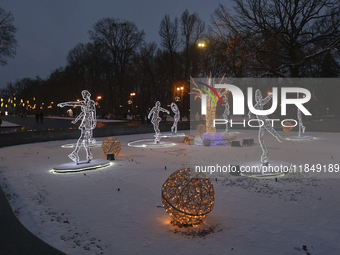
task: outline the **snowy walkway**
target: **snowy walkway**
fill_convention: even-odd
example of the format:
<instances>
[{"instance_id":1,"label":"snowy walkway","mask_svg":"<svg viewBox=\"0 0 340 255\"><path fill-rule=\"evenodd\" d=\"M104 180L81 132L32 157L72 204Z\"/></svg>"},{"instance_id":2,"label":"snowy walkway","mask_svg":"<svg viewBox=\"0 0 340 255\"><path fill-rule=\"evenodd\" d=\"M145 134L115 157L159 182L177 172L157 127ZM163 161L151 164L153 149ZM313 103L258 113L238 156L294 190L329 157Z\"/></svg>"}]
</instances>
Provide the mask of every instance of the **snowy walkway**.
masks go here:
<instances>
[{"instance_id":1,"label":"snowy walkway","mask_svg":"<svg viewBox=\"0 0 340 255\"><path fill-rule=\"evenodd\" d=\"M1 127L20 127L20 125L6 121L2 121Z\"/></svg>"}]
</instances>

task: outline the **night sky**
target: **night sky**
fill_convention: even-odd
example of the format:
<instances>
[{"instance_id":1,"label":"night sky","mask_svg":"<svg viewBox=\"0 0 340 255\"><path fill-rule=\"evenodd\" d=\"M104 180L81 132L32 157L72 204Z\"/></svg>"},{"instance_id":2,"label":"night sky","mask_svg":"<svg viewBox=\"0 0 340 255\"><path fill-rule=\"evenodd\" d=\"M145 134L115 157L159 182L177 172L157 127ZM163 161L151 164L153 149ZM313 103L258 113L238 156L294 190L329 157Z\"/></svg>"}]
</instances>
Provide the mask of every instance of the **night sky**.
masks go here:
<instances>
[{"instance_id":1,"label":"night sky","mask_svg":"<svg viewBox=\"0 0 340 255\"><path fill-rule=\"evenodd\" d=\"M0 5L6 12L10 11L14 15L15 21L15 25L18 29L16 36L18 41L17 54L13 59L8 59L8 64L5 66L0 66L0 88L6 87L7 82L15 82L15 80L28 77L33 78L38 75L44 79L56 68L66 66L66 57L69 51L78 43L85 43L89 42L88 32L92 27L95 22L102 18L117 18L134 22L139 29L143 29L146 33L145 42L156 42L159 46L160 40L158 33L160 21L166 14L170 14L172 20L176 15L179 19L184 10L188 9L189 13L197 12L206 25L210 25L210 16L217 7L219 3L230 6L230 1L212 0L174 0L170 1L150 0L146 1L128 0L121 1L105 0L37 0L33 1L21 0L0 0Z\"/></svg>"}]
</instances>

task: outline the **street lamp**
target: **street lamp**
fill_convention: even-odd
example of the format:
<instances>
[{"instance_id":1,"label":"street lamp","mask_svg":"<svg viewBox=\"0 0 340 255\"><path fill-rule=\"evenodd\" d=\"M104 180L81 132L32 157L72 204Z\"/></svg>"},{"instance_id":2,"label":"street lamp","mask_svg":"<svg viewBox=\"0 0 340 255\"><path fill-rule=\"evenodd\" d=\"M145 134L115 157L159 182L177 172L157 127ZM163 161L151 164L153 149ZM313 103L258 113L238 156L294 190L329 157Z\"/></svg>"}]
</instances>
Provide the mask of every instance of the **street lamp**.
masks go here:
<instances>
[{"instance_id":1,"label":"street lamp","mask_svg":"<svg viewBox=\"0 0 340 255\"><path fill-rule=\"evenodd\" d=\"M200 60L201 58L200 63L200 69L201 69L200 71L203 78L204 73L203 75L203 55L202 57L203 52L202 52L201 56ZM206 46L204 42L200 42L202 43L198 43L198 47L201 49L204 49Z\"/></svg>"},{"instance_id":2,"label":"street lamp","mask_svg":"<svg viewBox=\"0 0 340 255\"><path fill-rule=\"evenodd\" d=\"M134 119L133 115L134 111L133 102L133 97L137 95L136 94L135 92L131 92L130 94L130 98L128 102L129 105L131 105L131 114L133 119Z\"/></svg>"}]
</instances>

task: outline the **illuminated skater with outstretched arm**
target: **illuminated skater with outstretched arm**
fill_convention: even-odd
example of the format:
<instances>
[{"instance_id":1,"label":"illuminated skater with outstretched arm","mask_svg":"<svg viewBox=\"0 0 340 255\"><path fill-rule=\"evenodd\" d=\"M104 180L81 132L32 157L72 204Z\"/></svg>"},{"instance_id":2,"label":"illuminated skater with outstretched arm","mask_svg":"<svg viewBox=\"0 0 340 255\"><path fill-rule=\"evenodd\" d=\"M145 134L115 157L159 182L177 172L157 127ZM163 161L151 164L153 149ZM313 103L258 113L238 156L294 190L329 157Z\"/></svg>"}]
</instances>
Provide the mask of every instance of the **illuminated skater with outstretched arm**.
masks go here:
<instances>
[{"instance_id":1,"label":"illuminated skater with outstretched arm","mask_svg":"<svg viewBox=\"0 0 340 255\"><path fill-rule=\"evenodd\" d=\"M148 118L149 120L152 114L152 118L151 121L154 127L155 133L155 143L159 143L160 142L161 134L160 136L159 124L161 120L160 116L159 118L159 113L160 111L165 112L169 114L170 112L167 110L159 106L161 105L159 101L157 101L154 107L153 107L148 115Z\"/></svg>"},{"instance_id":2,"label":"illuminated skater with outstretched arm","mask_svg":"<svg viewBox=\"0 0 340 255\"><path fill-rule=\"evenodd\" d=\"M268 166L269 162L268 156L268 152L263 140L263 137L266 129L271 135L273 135L279 142L283 142L283 139L276 131L272 126L271 122L268 119L266 115L256 115L256 117L259 121L259 126L260 126L259 130L258 139L263 152L262 156L261 157L261 162L263 166ZM273 94L269 94L265 99L262 99L262 94L261 92L258 88L255 93L255 97L256 103L254 107L255 109L259 110L263 110L263 106L268 103L271 99ZM251 113L249 110L248 116L249 114L249 118L251 117Z\"/></svg>"},{"instance_id":3,"label":"illuminated skater with outstretched arm","mask_svg":"<svg viewBox=\"0 0 340 255\"><path fill-rule=\"evenodd\" d=\"M95 102L90 99L91 94L87 90L83 90L82 93L83 101L75 102L66 102L57 104L58 107L71 106L80 106L82 111L80 115L74 120L71 122L74 124L82 118L79 128L81 131L81 135L76 144L76 148L72 153L67 156L77 164L79 163L79 158L78 154L81 146L84 146L86 153L86 159L89 163L93 158L90 149L89 145L91 141L93 129L96 127L96 113Z\"/></svg>"}]
</instances>

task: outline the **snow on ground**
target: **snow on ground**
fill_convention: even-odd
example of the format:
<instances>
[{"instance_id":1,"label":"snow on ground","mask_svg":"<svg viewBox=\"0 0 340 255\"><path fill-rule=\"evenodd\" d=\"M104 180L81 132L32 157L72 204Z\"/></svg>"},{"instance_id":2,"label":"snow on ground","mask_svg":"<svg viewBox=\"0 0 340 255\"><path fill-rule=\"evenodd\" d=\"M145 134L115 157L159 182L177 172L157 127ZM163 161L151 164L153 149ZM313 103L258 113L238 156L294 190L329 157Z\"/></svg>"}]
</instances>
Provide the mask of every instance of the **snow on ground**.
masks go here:
<instances>
[{"instance_id":1,"label":"snow on ground","mask_svg":"<svg viewBox=\"0 0 340 255\"><path fill-rule=\"evenodd\" d=\"M256 131L247 130L237 134L238 139L254 137L255 146L238 148L227 146L205 147L195 147L179 143L172 147L162 148L144 148L128 147L127 143L138 139L153 138L153 134L128 135L116 137L122 142L122 150L113 165L104 169L77 173L53 174L49 171L55 166L69 161L67 155L73 150L60 147L64 144L75 143L77 140L56 141L15 146L0 149L0 183L8 197L13 209L20 220L30 231L53 246L68 254L242 254L281 255L318 254L340 254L340 226L339 222L340 208L340 179L318 174L290 174L287 178L269 179L258 179L232 176L213 178L215 193L215 207L199 227L181 228L170 223L170 218L162 207L161 196L161 187L172 172L190 166L190 148L208 164L223 158L225 164L240 164L259 161L261 154ZM312 141L286 141L279 143L271 135L265 134L265 141L268 147L270 159L301 164L319 164L340 163L340 133L307 133L318 138ZM92 151L95 158L105 158L100 147L93 147ZM286 137L297 134L279 132Z\"/></svg>"},{"instance_id":2,"label":"snow on ground","mask_svg":"<svg viewBox=\"0 0 340 255\"><path fill-rule=\"evenodd\" d=\"M0 126L3 127L20 127L20 125L16 124L6 121L2 121L2 124Z\"/></svg>"}]
</instances>

